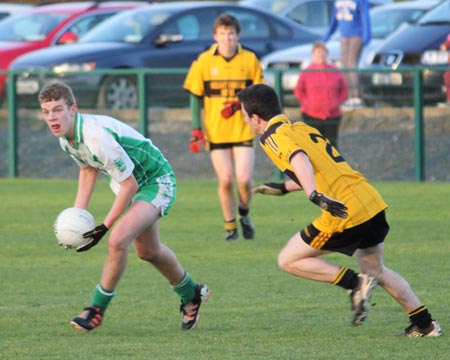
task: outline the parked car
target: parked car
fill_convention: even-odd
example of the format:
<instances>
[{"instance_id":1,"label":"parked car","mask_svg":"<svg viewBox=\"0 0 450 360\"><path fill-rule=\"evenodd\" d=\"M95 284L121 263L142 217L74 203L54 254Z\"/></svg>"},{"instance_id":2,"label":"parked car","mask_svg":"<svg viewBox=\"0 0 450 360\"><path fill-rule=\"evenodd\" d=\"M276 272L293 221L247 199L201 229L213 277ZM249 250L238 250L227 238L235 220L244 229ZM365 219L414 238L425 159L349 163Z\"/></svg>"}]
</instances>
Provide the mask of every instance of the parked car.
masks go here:
<instances>
[{"instance_id":1,"label":"parked car","mask_svg":"<svg viewBox=\"0 0 450 360\"><path fill-rule=\"evenodd\" d=\"M146 5L145 1L117 1L103 2L87 1L83 2L63 3L31 7L31 9L9 17L0 22L0 70L8 70L10 63L19 56L35 50L63 44L72 43L102 21L120 11ZM0 100L3 100L4 85L6 80L6 75L0 75Z\"/></svg>"},{"instance_id":2,"label":"parked car","mask_svg":"<svg viewBox=\"0 0 450 360\"><path fill-rule=\"evenodd\" d=\"M372 33L372 39L363 49L360 59L360 66L364 66L371 62L375 51L392 32L405 23L414 23L428 10L439 3L440 0L414 0L378 6L371 9L370 13ZM293 91L296 85L300 71L308 66L311 61L311 44L307 44L289 48L271 53L264 57L261 61L263 66L266 71L265 78L267 83L273 85L274 79L274 75L267 70L273 69L288 70L283 74L282 81L283 90L285 97L285 104L295 105L297 101L293 95ZM328 60L340 68L340 37L337 32L333 36L326 44L328 51Z\"/></svg>"},{"instance_id":3,"label":"parked car","mask_svg":"<svg viewBox=\"0 0 450 360\"><path fill-rule=\"evenodd\" d=\"M424 101L428 104L445 101L445 90L443 84L443 67L448 67L448 52L439 50L440 45L450 33L450 0L445 0L422 16L415 24L411 24L399 29L390 36L386 40L376 51L371 62L368 66L369 72L363 72L360 76L363 87L363 97L366 102L388 102L392 104L411 104L413 100L413 71L397 71L400 70L412 70L420 66L427 68L422 72L423 78ZM379 72L380 69L387 70L397 70L392 72Z\"/></svg>"},{"instance_id":4,"label":"parked car","mask_svg":"<svg viewBox=\"0 0 450 360\"><path fill-rule=\"evenodd\" d=\"M75 90L80 106L105 106L112 109L136 108L138 99L136 77L128 75L108 75L96 73L74 74L67 74L68 71L103 69L172 68L187 70L200 53L208 48L213 42L213 23L220 13L226 12L238 17L241 27L241 43L259 56L300 43L309 43L318 39L318 35L309 31L297 23L257 9L244 7L226 2L197 2L182 2L156 3L117 15L104 22L80 39L79 43L61 47L37 51L18 58L10 68L14 70L52 70ZM150 87L147 92L152 105L173 106L188 103L188 95L181 87L186 73L175 75L152 75ZM43 77L23 77L18 80L18 93L24 98L35 100L36 92L47 78Z\"/></svg>"},{"instance_id":5,"label":"parked car","mask_svg":"<svg viewBox=\"0 0 450 360\"><path fill-rule=\"evenodd\" d=\"M239 4L247 6L250 6L270 11L283 17L286 17L305 26L321 35L325 33L329 26L331 18L333 14L334 4L335 0L259 0L240 0ZM389 3L390 3L394 0L368 0L371 7Z\"/></svg>"},{"instance_id":6,"label":"parked car","mask_svg":"<svg viewBox=\"0 0 450 360\"><path fill-rule=\"evenodd\" d=\"M13 15L32 8L34 6L30 4L24 4L6 3L2 2L1 4L0 2L0 20L1 20L11 15Z\"/></svg>"}]
</instances>

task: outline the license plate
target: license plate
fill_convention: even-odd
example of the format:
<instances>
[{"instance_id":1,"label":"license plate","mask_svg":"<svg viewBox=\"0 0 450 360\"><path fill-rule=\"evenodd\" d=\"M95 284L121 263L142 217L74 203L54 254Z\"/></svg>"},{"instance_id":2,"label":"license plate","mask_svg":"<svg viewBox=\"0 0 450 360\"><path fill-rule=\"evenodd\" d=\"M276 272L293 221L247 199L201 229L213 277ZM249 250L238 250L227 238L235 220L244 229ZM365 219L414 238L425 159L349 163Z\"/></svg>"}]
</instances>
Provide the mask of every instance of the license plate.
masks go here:
<instances>
[{"instance_id":1,"label":"license plate","mask_svg":"<svg viewBox=\"0 0 450 360\"><path fill-rule=\"evenodd\" d=\"M22 95L28 95L37 94L39 90L39 82L36 80L32 80L28 79L26 80L22 80L18 79L16 83L16 90L17 94Z\"/></svg>"},{"instance_id":2,"label":"license plate","mask_svg":"<svg viewBox=\"0 0 450 360\"><path fill-rule=\"evenodd\" d=\"M372 76L372 83L375 85L402 85L402 74L400 73L374 73Z\"/></svg>"},{"instance_id":3,"label":"license plate","mask_svg":"<svg viewBox=\"0 0 450 360\"><path fill-rule=\"evenodd\" d=\"M283 74L283 81L282 79L283 84L283 88L286 90L293 91L295 88L297 84L299 75L299 72L290 72L288 71Z\"/></svg>"}]
</instances>

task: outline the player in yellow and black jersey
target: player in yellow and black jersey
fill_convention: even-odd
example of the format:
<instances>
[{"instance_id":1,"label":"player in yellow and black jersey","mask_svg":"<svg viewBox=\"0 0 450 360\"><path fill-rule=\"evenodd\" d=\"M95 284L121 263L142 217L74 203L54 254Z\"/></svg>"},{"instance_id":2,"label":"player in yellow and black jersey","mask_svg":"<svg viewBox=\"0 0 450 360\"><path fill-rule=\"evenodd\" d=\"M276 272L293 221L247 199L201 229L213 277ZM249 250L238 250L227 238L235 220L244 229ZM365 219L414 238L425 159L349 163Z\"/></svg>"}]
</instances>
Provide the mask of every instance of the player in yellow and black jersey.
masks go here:
<instances>
[{"instance_id":1,"label":"player in yellow and black jersey","mask_svg":"<svg viewBox=\"0 0 450 360\"><path fill-rule=\"evenodd\" d=\"M240 31L239 21L233 16L228 14L222 14L216 20L214 26L214 39L216 43L208 50L200 54L197 60L193 62L184 83L184 88L191 93L190 101L192 116L192 131L190 145L191 152L199 152L201 143L205 144L205 139L210 153L211 160L219 182L218 189L219 198L225 223L225 240L238 240L236 213L236 202L233 190L233 178L236 177L238 196L238 213L244 238L251 239L255 237L255 231L250 219L249 214L251 195L251 184L253 175L255 156L253 141L255 135L248 124L244 122L237 95L240 91L250 85L263 82L263 73L258 59L255 54L245 49L238 43ZM204 105L204 122L205 136L202 130L200 113L202 98Z\"/></svg>"},{"instance_id":2,"label":"player in yellow and black jersey","mask_svg":"<svg viewBox=\"0 0 450 360\"><path fill-rule=\"evenodd\" d=\"M338 285L349 291L353 312L352 323L356 326L362 324L368 314L372 292L379 283L405 310L409 314L410 324L401 335L406 336L441 336L441 328L418 298L404 278L384 265L384 241L389 229L385 216L387 206L381 196L362 174L352 169L342 156L318 130L301 122L293 123L282 114L280 103L275 91L269 86L261 84L251 86L240 92L238 96L246 121L260 138L260 142L263 149L276 166L291 179L287 184L268 183L256 189L259 192L279 195L290 191L303 189L308 198L322 209L321 215L291 238L278 257L279 266L288 273L308 279ZM361 271L359 274L348 268L338 266L320 257L331 252L339 252L350 256L354 255Z\"/></svg>"}]
</instances>

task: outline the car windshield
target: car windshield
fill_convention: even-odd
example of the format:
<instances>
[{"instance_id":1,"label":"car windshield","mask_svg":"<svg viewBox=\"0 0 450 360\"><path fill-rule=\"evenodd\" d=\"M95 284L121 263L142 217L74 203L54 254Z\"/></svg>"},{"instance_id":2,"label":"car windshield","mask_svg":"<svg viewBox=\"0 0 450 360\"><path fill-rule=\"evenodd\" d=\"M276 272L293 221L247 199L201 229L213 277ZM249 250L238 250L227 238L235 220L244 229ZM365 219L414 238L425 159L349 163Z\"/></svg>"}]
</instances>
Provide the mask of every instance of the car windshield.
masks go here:
<instances>
[{"instance_id":1,"label":"car windshield","mask_svg":"<svg viewBox=\"0 0 450 360\"><path fill-rule=\"evenodd\" d=\"M450 1L445 1L425 14L419 21L419 25L448 24L450 23Z\"/></svg>"},{"instance_id":2,"label":"car windshield","mask_svg":"<svg viewBox=\"0 0 450 360\"><path fill-rule=\"evenodd\" d=\"M70 15L68 14L31 13L27 13L8 17L0 22L0 41L27 41L29 42L44 40L48 34L65 19Z\"/></svg>"},{"instance_id":3,"label":"car windshield","mask_svg":"<svg viewBox=\"0 0 450 360\"><path fill-rule=\"evenodd\" d=\"M371 13L372 35L373 38L382 39L386 38L390 34L395 30L403 23L414 23L424 12L424 10L416 9L391 9L387 11L380 11Z\"/></svg>"},{"instance_id":4,"label":"car windshield","mask_svg":"<svg viewBox=\"0 0 450 360\"><path fill-rule=\"evenodd\" d=\"M119 15L113 17L105 21L81 38L79 42L83 43L98 42L115 42L138 43L150 32L157 26L166 20L171 15L170 11L150 9L139 9L139 11L127 11Z\"/></svg>"},{"instance_id":5,"label":"car windshield","mask_svg":"<svg viewBox=\"0 0 450 360\"><path fill-rule=\"evenodd\" d=\"M282 10L288 6L290 2L290 0L241 0L238 4L242 5L260 8L260 9L269 10L269 11L277 14L278 13L282 12Z\"/></svg>"}]
</instances>

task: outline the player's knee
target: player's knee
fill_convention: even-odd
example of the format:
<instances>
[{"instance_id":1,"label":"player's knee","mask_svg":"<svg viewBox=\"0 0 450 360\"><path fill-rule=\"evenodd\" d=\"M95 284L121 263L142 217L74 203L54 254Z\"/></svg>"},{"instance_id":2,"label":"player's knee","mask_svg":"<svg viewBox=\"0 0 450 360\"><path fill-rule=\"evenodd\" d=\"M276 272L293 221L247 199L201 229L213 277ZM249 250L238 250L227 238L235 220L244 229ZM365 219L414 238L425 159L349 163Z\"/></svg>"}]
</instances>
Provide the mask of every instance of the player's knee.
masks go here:
<instances>
[{"instance_id":1,"label":"player's knee","mask_svg":"<svg viewBox=\"0 0 450 360\"><path fill-rule=\"evenodd\" d=\"M117 238L113 236L109 236L111 237L108 240L108 251L114 253L123 252L128 250L128 246L127 242L122 239Z\"/></svg>"},{"instance_id":2,"label":"player's knee","mask_svg":"<svg viewBox=\"0 0 450 360\"><path fill-rule=\"evenodd\" d=\"M147 262L151 262L156 261L154 260L158 258L158 252L147 249L143 250L144 249L136 249L136 256L140 259Z\"/></svg>"},{"instance_id":3,"label":"player's knee","mask_svg":"<svg viewBox=\"0 0 450 360\"><path fill-rule=\"evenodd\" d=\"M277 259L278 265L282 270L286 272L290 272L291 266L291 262L287 256L286 257L283 251L278 254L278 258Z\"/></svg>"},{"instance_id":4,"label":"player's knee","mask_svg":"<svg viewBox=\"0 0 450 360\"><path fill-rule=\"evenodd\" d=\"M221 189L230 190L233 188L233 177L231 176L224 176L226 177L221 177L219 180L219 186Z\"/></svg>"}]
</instances>

